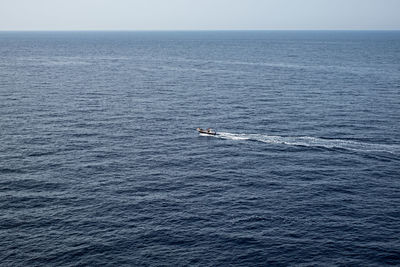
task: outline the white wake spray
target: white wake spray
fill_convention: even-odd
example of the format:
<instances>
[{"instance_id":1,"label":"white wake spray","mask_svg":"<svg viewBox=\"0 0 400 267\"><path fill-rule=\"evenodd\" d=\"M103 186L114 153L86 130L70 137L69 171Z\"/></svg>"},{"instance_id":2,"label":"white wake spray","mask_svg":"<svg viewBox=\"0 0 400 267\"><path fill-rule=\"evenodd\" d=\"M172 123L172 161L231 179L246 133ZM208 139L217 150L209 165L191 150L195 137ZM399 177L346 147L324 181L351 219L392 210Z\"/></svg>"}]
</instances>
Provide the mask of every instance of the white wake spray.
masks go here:
<instances>
[{"instance_id":1,"label":"white wake spray","mask_svg":"<svg viewBox=\"0 0 400 267\"><path fill-rule=\"evenodd\" d=\"M362 151L366 152L371 151L382 151L391 153L396 154L400 153L400 145L375 144L371 143L361 142L342 139L328 139L313 137L304 136L296 137L282 136L278 136L259 134L237 134L225 132L218 132L218 134L214 137L219 138L233 140L248 140L261 142L265 143L276 144L281 144L295 146L314 147L333 148L337 148L341 149Z\"/></svg>"}]
</instances>

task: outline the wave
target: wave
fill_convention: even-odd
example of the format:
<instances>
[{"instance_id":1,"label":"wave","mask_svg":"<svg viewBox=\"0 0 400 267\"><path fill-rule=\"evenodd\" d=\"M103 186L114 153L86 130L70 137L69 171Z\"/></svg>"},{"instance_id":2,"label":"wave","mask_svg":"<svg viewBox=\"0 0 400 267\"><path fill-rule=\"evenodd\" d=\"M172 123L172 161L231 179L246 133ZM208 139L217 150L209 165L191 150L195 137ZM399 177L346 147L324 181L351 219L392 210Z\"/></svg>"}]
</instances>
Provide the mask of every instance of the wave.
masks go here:
<instances>
[{"instance_id":1,"label":"wave","mask_svg":"<svg viewBox=\"0 0 400 267\"><path fill-rule=\"evenodd\" d=\"M371 151L378 151L387 152L391 153L396 154L400 153L400 145L378 144L354 141L350 140L342 139L333 139L304 136L293 137L287 136L277 136L261 134L239 134L224 132L218 132L218 134L213 137L232 140L244 140L255 141L272 144L282 144L292 146L315 147L321 147L331 149L340 149L362 151L366 152Z\"/></svg>"},{"instance_id":2,"label":"wave","mask_svg":"<svg viewBox=\"0 0 400 267\"><path fill-rule=\"evenodd\" d=\"M397 75L397 73L390 73L387 71L369 67L352 66L330 65L312 65L291 63L273 62L257 62L245 61L223 60L214 60L179 58L174 58L172 59L178 62L183 62L195 64L203 64L208 66L209 64L224 65L230 65L245 66L258 67L279 68L318 71L336 72L343 73L350 73L362 75L370 74L389 75ZM240 72L244 73L249 71L240 70ZM204 70L210 70L206 66Z\"/></svg>"}]
</instances>

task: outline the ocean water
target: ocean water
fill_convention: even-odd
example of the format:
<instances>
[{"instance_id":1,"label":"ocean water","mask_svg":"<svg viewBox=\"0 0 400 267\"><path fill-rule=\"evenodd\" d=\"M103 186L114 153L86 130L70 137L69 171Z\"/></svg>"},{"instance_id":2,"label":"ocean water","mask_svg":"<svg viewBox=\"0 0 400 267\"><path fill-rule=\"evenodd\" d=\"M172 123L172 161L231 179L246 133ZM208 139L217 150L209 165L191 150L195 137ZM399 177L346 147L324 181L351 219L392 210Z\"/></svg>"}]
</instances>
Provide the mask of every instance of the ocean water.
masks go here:
<instances>
[{"instance_id":1,"label":"ocean water","mask_svg":"<svg viewBox=\"0 0 400 267\"><path fill-rule=\"evenodd\" d=\"M235 32L0 32L0 261L2 266L171 266L227 266L348 265L363 266L400 265L400 32L271 31ZM196 127L215 128L217 136L198 136Z\"/></svg>"}]
</instances>

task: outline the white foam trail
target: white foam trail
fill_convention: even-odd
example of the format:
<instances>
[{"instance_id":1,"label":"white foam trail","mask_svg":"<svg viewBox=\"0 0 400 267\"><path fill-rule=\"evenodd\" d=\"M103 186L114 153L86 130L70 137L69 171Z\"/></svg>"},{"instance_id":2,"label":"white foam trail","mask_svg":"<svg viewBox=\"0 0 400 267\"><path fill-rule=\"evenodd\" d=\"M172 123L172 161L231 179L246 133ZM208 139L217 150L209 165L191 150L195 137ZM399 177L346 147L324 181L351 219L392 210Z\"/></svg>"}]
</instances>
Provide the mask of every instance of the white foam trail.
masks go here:
<instances>
[{"instance_id":1,"label":"white foam trail","mask_svg":"<svg viewBox=\"0 0 400 267\"><path fill-rule=\"evenodd\" d=\"M341 139L326 139L306 136L296 137L275 136L259 134L237 134L225 132L219 132L215 137L224 139L235 140L249 140L273 144L281 144L295 146L316 147L333 148L337 148L341 149L362 151L366 152L371 151L381 151L393 153L400 153L400 145L373 144L371 143L359 142Z\"/></svg>"}]
</instances>

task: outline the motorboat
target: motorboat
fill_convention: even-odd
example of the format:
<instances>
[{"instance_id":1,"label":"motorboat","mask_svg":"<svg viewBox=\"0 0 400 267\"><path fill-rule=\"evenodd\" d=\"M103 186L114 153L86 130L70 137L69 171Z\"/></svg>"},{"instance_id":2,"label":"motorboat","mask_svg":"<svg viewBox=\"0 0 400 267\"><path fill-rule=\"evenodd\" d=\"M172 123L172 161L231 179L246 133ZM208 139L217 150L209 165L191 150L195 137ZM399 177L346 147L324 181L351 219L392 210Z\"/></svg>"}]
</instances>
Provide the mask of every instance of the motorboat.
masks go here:
<instances>
[{"instance_id":1,"label":"motorboat","mask_svg":"<svg viewBox=\"0 0 400 267\"><path fill-rule=\"evenodd\" d=\"M216 131L210 128L209 128L205 130L201 128L197 128L196 130L201 134L208 135L215 135L217 134Z\"/></svg>"}]
</instances>

